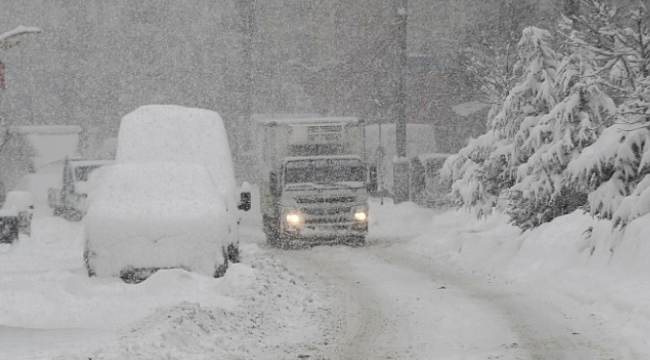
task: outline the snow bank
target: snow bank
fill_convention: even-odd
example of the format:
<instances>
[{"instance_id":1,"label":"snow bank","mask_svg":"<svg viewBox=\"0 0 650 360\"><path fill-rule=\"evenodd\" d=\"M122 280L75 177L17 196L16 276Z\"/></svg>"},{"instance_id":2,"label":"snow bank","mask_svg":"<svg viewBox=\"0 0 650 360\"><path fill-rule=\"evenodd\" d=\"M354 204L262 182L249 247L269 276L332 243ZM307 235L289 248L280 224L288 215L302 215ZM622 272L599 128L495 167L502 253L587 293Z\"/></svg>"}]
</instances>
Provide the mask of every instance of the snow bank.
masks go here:
<instances>
[{"instance_id":1,"label":"snow bank","mask_svg":"<svg viewBox=\"0 0 650 360\"><path fill-rule=\"evenodd\" d=\"M613 230L611 221L598 221L579 210L524 233L508 224L508 218L498 212L482 221L465 212L452 211L434 215L427 231L408 244L411 251L434 261L448 264L467 274L485 277L492 282L514 283L558 306L578 306L606 324L617 327L613 332L629 334L627 338L636 340L620 345L636 354L647 353L650 349L647 337L635 334L650 334L650 311L647 306L650 301L650 287L647 282L650 277L650 244L647 240L647 235L650 231L650 216L646 215L630 223L625 231Z\"/></svg>"},{"instance_id":2,"label":"snow bank","mask_svg":"<svg viewBox=\"0 0 650 360\"><path fill-rule=\"evenodd\" d=\"M398 237L404 239L408 239L424 233L430 226L430 221L435 211L420 208L414 202L406 202L395 205L392 198L385 198L382 206L380 199L371 198L369 201L369 237L376 238L393 238Z\"/></svg>"},{"instance_id":3,"label":"snow bank","mask_svg":"<svg viewBox=\"0 0 650 360\"><path fill-rule=\"evenodd\" d=\"M217 266L223 262L222 249L228 241L222 236L229 233L225 199L219 194L206 168L197 164L164 163L114 164L101 185L90 197L91 206L85 219L85 234L91 256L91 265L98 276L118 276L121 270L131 268L183 267L212 276Z\"/></svg>"}]
</instances>

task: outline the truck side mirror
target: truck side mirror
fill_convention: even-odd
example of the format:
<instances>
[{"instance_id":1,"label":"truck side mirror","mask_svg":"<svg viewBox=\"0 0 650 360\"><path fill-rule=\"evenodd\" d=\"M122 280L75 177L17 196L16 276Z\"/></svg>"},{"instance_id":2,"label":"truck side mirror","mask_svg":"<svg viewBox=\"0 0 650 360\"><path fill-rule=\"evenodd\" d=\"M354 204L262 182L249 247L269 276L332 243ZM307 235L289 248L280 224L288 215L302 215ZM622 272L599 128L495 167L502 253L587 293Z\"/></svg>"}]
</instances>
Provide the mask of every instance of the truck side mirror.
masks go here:
<instances>
[{"instance_id":1,"label":"truck side mirror","mask_svg":"<svg viewBox=\"0 0 650 360\"><path fill-rule=\"evenodd\" d=\"M240 195L240 202L238 206L238 210L249 211L251 208L251 193L249 192L241 192Z\"/></svg>"},{"instance_id":2,"label":"truck side mirror","mask_svg":"<svg viewBox=\"0 0 650 360\"><path fill-rule=\"evenodd\" d=\"M273 196L280 196L282 192L282 189L277 172L273 171L270 174L269 183L270 191Z\"/></svg>"}]
</instances>

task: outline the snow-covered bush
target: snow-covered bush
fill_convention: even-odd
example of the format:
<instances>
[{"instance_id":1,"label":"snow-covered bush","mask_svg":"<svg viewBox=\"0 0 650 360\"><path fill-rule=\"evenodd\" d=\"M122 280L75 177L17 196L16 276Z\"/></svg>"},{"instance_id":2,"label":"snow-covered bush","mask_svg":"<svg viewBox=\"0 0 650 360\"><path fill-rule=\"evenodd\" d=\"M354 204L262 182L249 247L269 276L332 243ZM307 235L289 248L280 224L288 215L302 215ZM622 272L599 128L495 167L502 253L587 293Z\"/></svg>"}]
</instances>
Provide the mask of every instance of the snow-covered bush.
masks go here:
<instances>
[{"instance_id":1,"label":"snow-covered bush","mask_svg":"<svg viewBox=\"0 0 650 360\"><path fill-rule=\"evenodd\" d=\"M497 204L502 191L512 185L511 177L501 170L507 166L507 151L497 152L497 149L507 149L507 146L501 146L504 140L499 139L495 131L490 131L475 139L471 139L468 145L457 154L449 157L440 172L443 179L453 182L452 187L452 194L457 204L473 208L478 217L488 215Z\"/></svg>"}]
</instances>

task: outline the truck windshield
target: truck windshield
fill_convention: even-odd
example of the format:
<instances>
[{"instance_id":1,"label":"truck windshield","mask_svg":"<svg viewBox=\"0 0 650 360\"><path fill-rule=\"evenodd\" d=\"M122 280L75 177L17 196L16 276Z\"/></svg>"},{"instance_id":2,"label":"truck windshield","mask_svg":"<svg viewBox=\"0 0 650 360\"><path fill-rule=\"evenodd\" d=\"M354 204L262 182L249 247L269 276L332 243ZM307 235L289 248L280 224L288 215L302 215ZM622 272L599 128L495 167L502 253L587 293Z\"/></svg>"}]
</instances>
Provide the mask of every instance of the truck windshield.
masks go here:
<instances>
[{"instance_id":1,"label":"truck windshield","mask_svg":"<svg viewBox=\"0 0 650 360\"><path fill-rule=\"evenodd\" d=\"M302 160L290 161L286 163L285 184L304 183L361 182L365 182L365 170L361 162L356 159L312 159L308 160Z\"/></svg>"}]
</instances>

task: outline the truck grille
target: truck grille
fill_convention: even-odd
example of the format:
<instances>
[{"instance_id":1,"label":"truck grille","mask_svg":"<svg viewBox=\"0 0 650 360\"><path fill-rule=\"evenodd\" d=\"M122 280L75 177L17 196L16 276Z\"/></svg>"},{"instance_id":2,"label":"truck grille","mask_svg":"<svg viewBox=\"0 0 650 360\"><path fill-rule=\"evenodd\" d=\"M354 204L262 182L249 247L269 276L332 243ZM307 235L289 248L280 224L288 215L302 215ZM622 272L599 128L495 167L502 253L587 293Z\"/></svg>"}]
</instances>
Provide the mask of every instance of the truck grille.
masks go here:
<instances>
[{"instance_id":1,"label":"truck grille","mask_svg":"<svg viewBox=\"0 0 650 360\"><path fill-rule=\"evenodd\" d=\"M304 220L305 225L329 224L345 223L350 221L349 217L347 216L338 216L336 217L324 217L312 218L308 218Z\"/></svg>"},{"instance_id":2,"label":"truck grille","mask_svg":"<svg viewBox=\"0 0 650 360\"><path fill-rule=\"evenodd\" d=\"M324 126L308 126L308 132L309 134L322 133L340 133L342 130L342 126L338 125L326 125Z\"/></svg>"},{"instance_id":3,"label":"truck grille","mask_svg":"<svg viewBox=\"0 0 650 360\"><path fill-rule=\"evenodd\" d=\"M356 198L352 196L343 197L339 197L319 198L296 198L296 202L300 204L309 204L330 203L343 203L352 202L356 201Z\"/></svg>"},{"instance_id":4,"label":"truck grille","mask_svg":"<svg viewBox=\"0 0 650 360\"><path fill-rule=\"evenodd\" d=\"M302 214L313 215L328 215L345 214L349 214L352 208L348 207L338 207L334 208L305 208L301 209Z\"/></svg>"}]
</instances>

